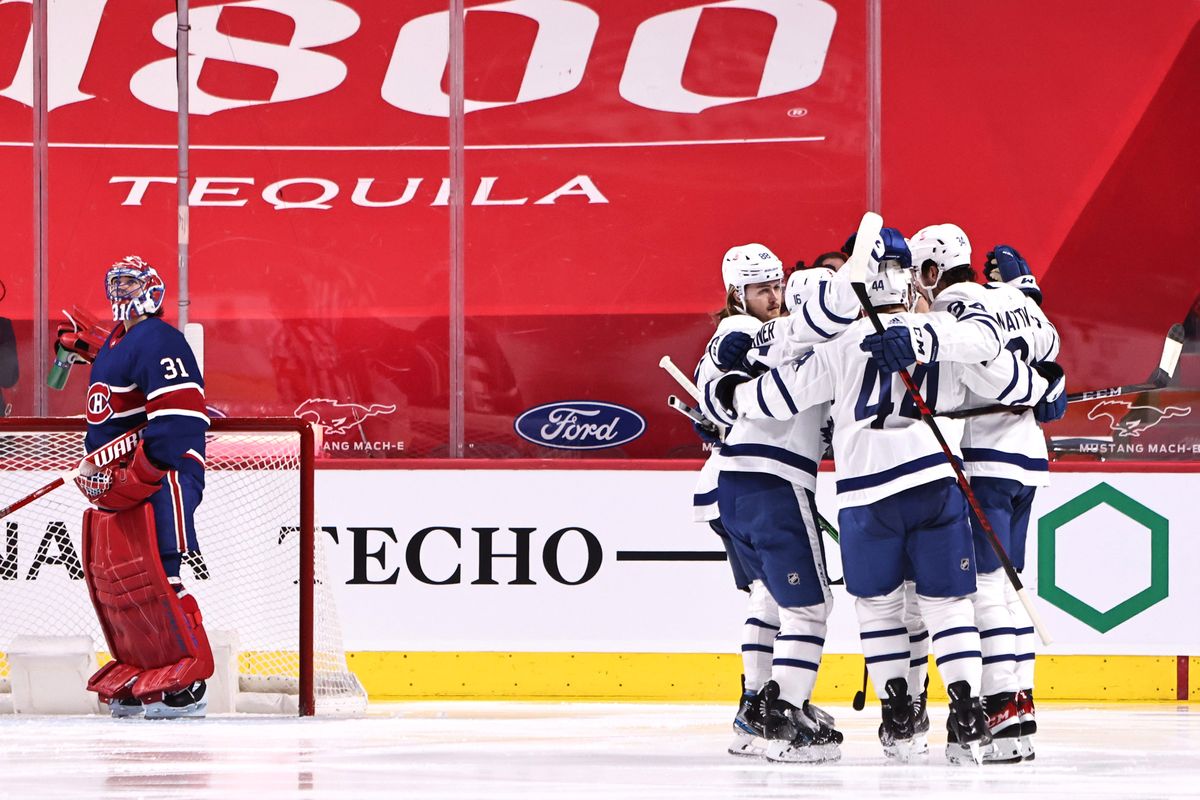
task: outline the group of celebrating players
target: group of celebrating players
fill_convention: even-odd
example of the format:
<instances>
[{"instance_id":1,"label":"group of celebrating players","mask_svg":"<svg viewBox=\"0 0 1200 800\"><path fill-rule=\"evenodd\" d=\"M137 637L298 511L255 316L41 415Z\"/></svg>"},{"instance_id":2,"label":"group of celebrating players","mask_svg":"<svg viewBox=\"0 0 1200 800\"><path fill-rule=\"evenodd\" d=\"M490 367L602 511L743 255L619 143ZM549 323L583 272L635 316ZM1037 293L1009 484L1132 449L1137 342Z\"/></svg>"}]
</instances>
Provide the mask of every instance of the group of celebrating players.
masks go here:
<instances>
[{"instance_id":1,"label":"group of celebrating players","mask_svg":"<svg viewBox=\"0 0 1200 800\"><path fill-rule=\"evenodd\" d=\"M1012 246L998 245L986 254L985 283L977 281L967 235L949 223L925 227L908 240L895 228L883 228L872 249L862 286L884 329L879 334L866 317L847 270L797 269L784 286L782 262L761 243L732 247L723 259L726 306L695 373L704 412L721 438L701 473L694 500L696 520L707 521L723 538L738 585L750 593L742 646L744 682L730 753L789 762L837 761L843 738L831 716L810 702L821 659L832 601L814 489L831 427L844 585L854 599L866 667L883 710L879 736L886 757L903 762L928 753L927 666L931 647L949 697L946 756L951 763L1014 763L1034 758L1033 626L956 480L954 468L922 415L999 404L1010 408L965 419L938 417L938 426L970 482L977 504L1018 573L1024 566L1026 534L1034 492L1048 482L1047 448L1039 424L1061 418L1067 407L1057 332L1040 308L1042 295L1027 264ZM907 390L901 371L909 372L927 408Z\"/></svg>"}]
</instances>

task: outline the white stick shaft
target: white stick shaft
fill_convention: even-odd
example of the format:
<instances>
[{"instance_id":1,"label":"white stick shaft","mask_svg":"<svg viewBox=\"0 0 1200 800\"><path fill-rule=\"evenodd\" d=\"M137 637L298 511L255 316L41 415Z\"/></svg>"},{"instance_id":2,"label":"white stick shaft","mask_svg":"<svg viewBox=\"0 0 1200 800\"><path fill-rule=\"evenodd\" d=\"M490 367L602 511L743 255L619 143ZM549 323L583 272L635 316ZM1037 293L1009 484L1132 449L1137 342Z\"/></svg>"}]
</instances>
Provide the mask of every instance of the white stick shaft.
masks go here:
<instances>
[{"instance_id":1,"label":"white stick shaft","mask_svg":"<svg viewBox=\"0 0 1200 800\"><path fill-rule=\"evenodd\" d=\"M1047 646L1052 644L1052 639L1041 618L1036 609L1031 597L1026 589L1022 587L1017 593L1020 600L1024 608L1029 616L1038 635L1043 644Z\"/></svg>"},{"instance_id":2,"label":"white stick shaft","mask_svg":"<svg viewBox=\"0 0 1200 800\"><path fill-rule=\"evenodd\" d=\"M843 268L849 270L848 275L853 283L865 283L867 262L878 238L883 224L882 217L877 213L869 211L863 215L857 231L853 251Z\"/></svg>"},{"instance_id":3,"label":"white stick shaft","mask_svg":"<svg viewBox=\"0 0 1200 800\"><path fill-rule=\"evenodd\" d=\"M703 404L703 398L701 393L697 386L673 363L669 356L664 356L660 359L659 366L668 372L685 391L699 403Z\"/></svg>"}]
</instances>

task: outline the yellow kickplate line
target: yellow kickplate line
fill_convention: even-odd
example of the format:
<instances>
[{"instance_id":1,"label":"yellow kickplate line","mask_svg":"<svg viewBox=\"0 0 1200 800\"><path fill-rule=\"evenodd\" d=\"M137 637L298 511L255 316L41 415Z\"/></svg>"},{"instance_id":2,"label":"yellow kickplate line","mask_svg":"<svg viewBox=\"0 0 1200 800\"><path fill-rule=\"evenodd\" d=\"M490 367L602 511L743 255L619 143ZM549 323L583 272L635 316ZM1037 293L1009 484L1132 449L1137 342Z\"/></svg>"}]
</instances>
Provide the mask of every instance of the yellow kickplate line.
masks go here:
<instances>
[{"instance_id":1,"label":"yellow kickplate line","mask_svg":"<svg viewBox=\"0 0 1200 800\"><path fill-rule=\"evenodd\" d=\"M574 653L519 653L349 652L349 668L356 673L373 701L395 701L437 698L458 699L732 702L739 696L740 656L721 654ZM1175 656L1038 656L1034 696L1039 700L1136 702L1176 700L1177 662ZM862 687L862 655L825 654L813 698L816 703L848 703ZM930 669L930 695L938 701L946 697L936 669ZM1200 675L1200 657L1191 659L1191 675ZM1191 687L1191 700L1200 702L1200 691ZM874 692L868 687L869 702L874 702Z\"/></svg>"}]
</instances>

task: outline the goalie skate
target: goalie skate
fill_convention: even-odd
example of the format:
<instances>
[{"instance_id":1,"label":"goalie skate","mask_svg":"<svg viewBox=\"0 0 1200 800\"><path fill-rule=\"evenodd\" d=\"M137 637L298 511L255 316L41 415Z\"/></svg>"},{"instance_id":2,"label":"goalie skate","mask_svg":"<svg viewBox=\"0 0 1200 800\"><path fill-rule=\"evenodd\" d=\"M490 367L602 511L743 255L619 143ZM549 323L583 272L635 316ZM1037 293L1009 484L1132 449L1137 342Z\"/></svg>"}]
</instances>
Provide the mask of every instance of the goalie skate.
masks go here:
<instances>
[{"instance_id":1,"label":"goalie skate","mask_svg":"<svg viewBox=\"0 0 1200 800\"><path fill-rule=\"evenodd\" d=\"M108 701L108 705L111 717L116 718L130 718L141 717L144 713L145 709L141 701L133 697L127 697L123 698L113 698Z\"/></svg>"},{"instance_id":2,"label":"goalie skate","mask_svg":"<svg viewBox=\"0 0 1200 800\"><path fill-rule=\"evenodd\" d=\"M180 690L166 693L157 701L145 703L145 718L152 719L201 718L205 716L208 703L206 696L206 681L200 680Z\"/></svg>"}]
</instances>

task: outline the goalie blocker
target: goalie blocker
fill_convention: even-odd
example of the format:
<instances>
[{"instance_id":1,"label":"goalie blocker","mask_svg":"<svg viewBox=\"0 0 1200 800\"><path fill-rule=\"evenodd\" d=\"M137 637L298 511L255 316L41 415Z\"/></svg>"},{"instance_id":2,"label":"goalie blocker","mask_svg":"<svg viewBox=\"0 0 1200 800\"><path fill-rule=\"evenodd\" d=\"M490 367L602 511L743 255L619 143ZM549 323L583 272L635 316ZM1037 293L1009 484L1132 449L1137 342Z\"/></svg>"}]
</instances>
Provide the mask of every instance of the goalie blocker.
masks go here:
<instances>
[{"instance_id":1,"label":"goalie blocker","mask_svg":"<svg viewBox=\"0 0 1200 800\"><path fill-rule=\"evenodd\" d=\"M87 588L113 659L89 679L87 689L97 692L103 702L118 706L124 701L136 701L145 706L147 716L152 716L166 694L179 692L210 677L214 670L213 657L196 599L185 591L176 592L160 561L154 526L153 509L145 502L119 513L89 509L83 515L83 563ZM202 713L205 703L201 696L184 698Z\"/></svg>"}]
</instances>

